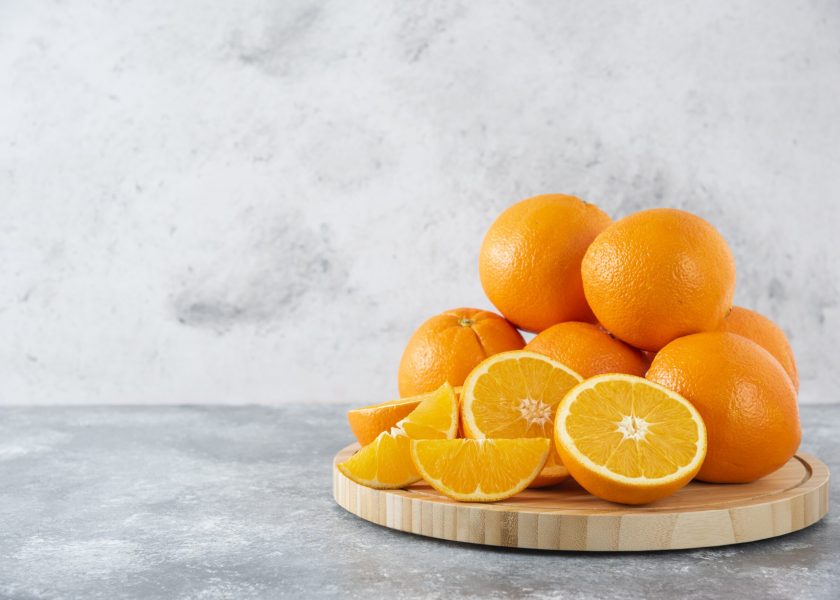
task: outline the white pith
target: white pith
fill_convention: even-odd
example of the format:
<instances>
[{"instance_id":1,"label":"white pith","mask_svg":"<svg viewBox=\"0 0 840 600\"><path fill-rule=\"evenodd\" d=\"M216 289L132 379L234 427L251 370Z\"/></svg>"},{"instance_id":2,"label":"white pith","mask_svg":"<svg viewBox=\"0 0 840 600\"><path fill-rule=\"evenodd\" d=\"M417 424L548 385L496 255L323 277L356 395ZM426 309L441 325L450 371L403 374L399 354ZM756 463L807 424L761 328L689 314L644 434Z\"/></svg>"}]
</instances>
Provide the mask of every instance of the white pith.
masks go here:
<instances>
[{"instance_id":1,"label":"white pith","mask_svg":"<svg viewBox=\"0 0 840 600\"><path fill-rule=\"evenodd\" d=\"M623 439L631 439L639 441L644 440L649 428L649 424L645 419L632 415L625 415L617 425L617 430L623 434Z\"/></svg>"},{"instance_id":2,"label":"white pith","mask_svg":"<svg viewBox=\"0 0 840 600\"><path fill-rule=\"evenodd\" d=\"M530 398L523 398L520 403L518 408L523 419L530 425L537 425L542 426L551 421L551 406L541 401Z\"/></svg>"},{"instance_id":3,"label":"white pith","mask_svg":"<svg viewBox=\"0 0 840 600\"><path fill-rule=\"evenodd\" d=\"M690 403L674 392L647 380L642 381L664 392L671 398L682 404L691 414L699 428L695 454L689 463L678 468L674 473L658 478L649 478L644 476L630 477L614 472L602 465L597 464L580 451L573 439L569 435L565 426L571 407L579 394L585 390L593 388L605 380L623 380L634 384L640 379L633 376L611 374L591 378L575 387L560 403L555 422L555 434L559 442L568 449L574 449L575 457L589 470L594 471L608 479L621 483L631 484L635 486L654 485L658 486L673 481L681 479L696 469L705 456L706 441L706 430L699 412ZM623 433L624 439L643 440L647 433L650 424L634 415L624 415L621 421L616 423L617 430Z\"/></svg>"}]
</instances>

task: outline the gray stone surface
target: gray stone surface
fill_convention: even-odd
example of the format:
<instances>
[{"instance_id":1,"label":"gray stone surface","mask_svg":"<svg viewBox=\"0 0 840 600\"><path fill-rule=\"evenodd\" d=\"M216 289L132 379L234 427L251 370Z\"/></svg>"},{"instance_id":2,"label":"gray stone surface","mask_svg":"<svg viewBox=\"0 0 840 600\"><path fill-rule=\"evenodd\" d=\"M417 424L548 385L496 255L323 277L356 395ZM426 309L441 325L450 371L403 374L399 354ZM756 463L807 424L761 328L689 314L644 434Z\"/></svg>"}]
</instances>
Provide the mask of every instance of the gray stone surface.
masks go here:
<instances>
[{"instance_id":1,"label":"gray stone surface","mask_svg":"<svg viewBox=\"0 0 840 600\"><path fill-rule=\"evenodd\" d=\"M392 531L360 520L335 505L331 497L330 458L351 439L341 406L289 406L278 407L6 408L0 416L0 598L46 598L410 598L674 598L840 598L840 511L837 478L832 485L832 513L815 526L779 539L717 549L631 554L583 554L509 550L444 542ZM821 457L836 473L840 472L840 405L803 407L804 449Z\"/></svg>"}]
</instances>

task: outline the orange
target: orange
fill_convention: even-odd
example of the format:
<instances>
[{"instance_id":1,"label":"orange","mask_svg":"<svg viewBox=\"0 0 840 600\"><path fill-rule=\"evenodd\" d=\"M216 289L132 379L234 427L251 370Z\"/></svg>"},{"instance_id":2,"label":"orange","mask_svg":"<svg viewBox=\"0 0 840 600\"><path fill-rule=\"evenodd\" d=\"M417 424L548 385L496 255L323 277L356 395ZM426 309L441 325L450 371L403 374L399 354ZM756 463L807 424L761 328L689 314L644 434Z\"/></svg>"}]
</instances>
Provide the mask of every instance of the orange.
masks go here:
<instances>
[{"instance_id":1,"label":"orange","mask_svg":"<svg viewBox=\"0 0 840 600\"><path fill-rule=\"evenodd\" d=\"M416 440L411 442L411 455L414 465L424 480L441 493L459 501L491 502L506 499L525 489L541 471L550 452L550 440L545 438L476 440L470 439L434 440Z\"/></svg>"},{"instance_id":2,"label":"orange","mask_svg":"<svg viewBox=\"0 0 840 600\"><path fill-rule=\"evenodd\" d=\"M749 309L735 306L722 322L717 330L731 332L747 338L761 346L776 358L788 374L797 392L799 388L798 371L793 351L787 338L781 328L768 318Z\"/></svg>"},{"instance_id":3,"label":"orange","mask_svg":"<svg viewBox=\"0 0 840 600\"><path fill-rule=\"evenodd\" d=\"M453 388L449 384L445 384L433 393L428 395L409 415L400 421L389 431L383 431L373 441L344 462L337 465L341 472L355 482L370 487L384 489L402 488L419 480L421 475L415 469L410 457L410 439L451 439L456 436L459 424L458 411L458 402Z\"/></svg>"},{"instance_id":4,"label":"orange","mask_svg":"<svg viewBox=\"0 0 840 600\"><path fill-rule=\"evenodd\" d=\"M595 321L584 296L580 270L581 259L594 238L612 222L609 216L597 207L573 196L551 194L538 196L518 202L503 212L491 226L484 239L480 250L479 271L482 286L489 299L506 318L520 328L537 332L563 321Z\"/></svg>"},{"instance_id":5,"label":"orange","mask_svg":"<svg viewBox=\"0 0 840 600\"><path fill-rule=\"evenodd\" d=\"M741 336L726 332L709 332L687 336L673 341L658 352L647 374L647 378L675 391L687 398L702 415L708 429L708 453L697 478L708 482L723 483L749 482L775 471L791 458L799 446L801 433L795 390L789 377L777 360L759 345Z\"/></svg>"},{"instance_id":6,"label":"orange","mask_svg":"<svg viewBox=\"0 0 840 600\"><path fill-rule=\"evenodd\" d=\"M560 483L568 479L570 475L568 469L564 466L555 449L552 449L546 462L545 465L536 478L530 483L529 488L540 488L552 486Z\"/></svg>"},{"instance_id":7,"label":"orange","mask_svg":"<svg viewBox=\"0 0 840 600\"><path fill-rule=\"evenodd\" d=\"M586 297L599 322L618 338L640 349L652 351L658 350L672 340L688 334L716 329L732 306L735 283L735 262L726 242L713 226L698 216L677 209L652 209L635 213L616 222L601 233L589 247L582 261L582 279Z\"/></svg>"},{"instance_id":8,"label":"orange","mask_svg":"<svg viewBox=\"0 0 840 600\"><path fill-rule=\"evenodd\" d=\"M398 421L410 414L428 395L425 394L399 400L395 400L351 410L347 414L350 427L360 445L364 446L374 441L379 434L394 427Z\"/></svg>"},{"instance_id":9,"label":"orange","mask_svg":"<svg viewBox=\"0 0 840 600\"><path fill-rule=\"evenodd\" d=\"M393 489L405 487L419 480L420 476L410 460L410 438L401 432L396 433L382 432L373 442L363 448L346 461L337 465L338 469L349 478L359 484L378 489Z\"/></svg>"},{"instance_id":10,"label":"orange","mask_svg":"<svg viewBox=\"0 0 840 600\"><path fill-rule=\"evenodd\" d=\"M397 423L396 428L402 431L412 439L429 439L454 438L457 434L459 427L459 404L456 392L448 383L444 383L432 394L421 402L408 416Z\"/></svg>"},{"instance_id":11,"label":"orange","mask_svg":"<svg viewBox=\"0 0 840 600\"><path fill-rule=\"evenodd\" d=\"M564 365L540 354L526 351L513 351L498 354L485 360L472 371L464 383L461 401L462 430L467 438L506 438L551 437L555 410L560 401L569 390L582 380L581 376Z\"/></svg>"},{"instance_id":12,"label":"orange","mask_svg":"<svg viewBox=\"0 0 840 600\"><path fill-rule=\"evenodd\" d=\"M589 492L605 500L627 504L641 504L651 502L671 494L689 482L699 470L706 453L706 430L700 413L684 398L672 391L639 377L621 374L607 374L591 378L571 389L559 406L555 423L555 443L564 464L577 482Z\"/></svg>"},{"instance_id":13,"label":"orange","mask_svg":"<svg viewBox=\"0 0 840 600\"><path fill-rule=\"evenodd\" d=\"M568 366L585 378L604 373L622 373L643 376L646 370L647 364L640 351L627 345L611 336L596 325L579 322L566 322L553 325L539 334L525 346L525 350L540 353Z\"/></svg>"},{"instance_id":14,"label":"orange","mask_svg":"<svg viewBox=\"0 0 840 600\"><path fill-rule=\"evenodd\" d=\"M522 336L510 323L495 313L473 308L460 308L444 312L427 320L414 332L403 353L398 372L399 392L401 396L413 396L435 390L446 381L454 386L460 386L471 370L487 357L503 351L520 349L525 345Z\"/></svg>"},{"instance_id":15,"label":"orange","mask_svg":"<svg viewBox=\"0 0 840 600\"><path fill-rule=\"evenodd\" d=\"M371 405L348 411L347 415L351 429L360 445L364 446L372 442L382 431L387 431L396 426L399 421L408 415L424 400L435 393L433 392L412 397L389 401L375 405ZM453 390L457 397L461 395L461 389L460 385Z\"/></svg>"}]
</instances>

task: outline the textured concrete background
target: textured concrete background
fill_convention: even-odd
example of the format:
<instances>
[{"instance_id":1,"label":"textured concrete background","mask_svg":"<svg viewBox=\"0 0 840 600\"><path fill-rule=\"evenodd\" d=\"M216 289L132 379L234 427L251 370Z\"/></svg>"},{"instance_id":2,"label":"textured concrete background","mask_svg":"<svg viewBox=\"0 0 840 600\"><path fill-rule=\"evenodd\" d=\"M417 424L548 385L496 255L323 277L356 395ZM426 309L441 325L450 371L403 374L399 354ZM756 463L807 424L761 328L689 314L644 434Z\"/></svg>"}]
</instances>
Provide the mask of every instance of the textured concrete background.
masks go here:
<instances>
[{"instance_id":1,"label":"textured concrete background","mask_svg":"<svg viewBox=\"0 0 840 600\"><path fill-rule=\"evenodd\" d=\"M738 262L737 301L775 318L790 335L800 362L803 402L838 401L840 253L836 234L840 218L840 3L754 0L734 3L646 2L643 9L626 2L318 2L311 0L230 2L77 0L34 2L6 0L0 11L0 403L377 402L396 393L395 372L406 339L423 318L461 305L489 307L478 282L476 260L481 237L497 213L517 199L552 190L577 194L619 217L645 206L683 207L710 219L730 241Z\"/></svg>"}]
</instances>

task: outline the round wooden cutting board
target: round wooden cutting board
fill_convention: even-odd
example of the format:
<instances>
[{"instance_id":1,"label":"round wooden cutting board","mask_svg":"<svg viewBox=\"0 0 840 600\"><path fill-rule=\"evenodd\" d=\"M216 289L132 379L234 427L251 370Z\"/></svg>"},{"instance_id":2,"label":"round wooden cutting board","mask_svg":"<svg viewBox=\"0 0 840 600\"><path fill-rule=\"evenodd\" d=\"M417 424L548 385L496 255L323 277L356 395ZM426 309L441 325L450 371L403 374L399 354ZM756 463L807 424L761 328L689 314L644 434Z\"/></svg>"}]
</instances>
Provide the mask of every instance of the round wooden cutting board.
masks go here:
<instances>
[{"instance_id":1,"label":"round wooden cutting board","mask_svg":"<svg viewBox=\"0 0 840 600\"><path fill-rule=\"evenodd\" d=\"M590 495L571 479L552 488L530 489L508 500L490 504L457 502L444 497L422 481L403 490L377 490L358 485L334 467L359 449L356 443L338 452L333 461L333 492L336 502L348 511L366 520L394 529L442 539L498 546L554 550L597 551L633 551L696 548L748 542L783 535L816 523L828 513L829 471L825 464L809 454L798 454L776 472L750 484L709 484L693 482L672 496L644 506L630 507L600 500Z\"/></svg>"}]
</instances>

